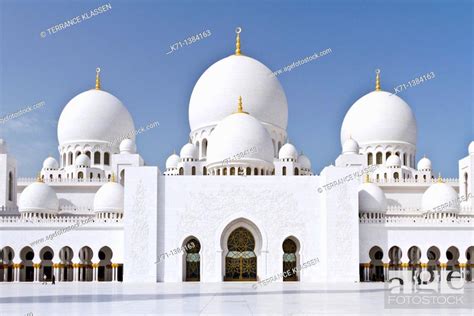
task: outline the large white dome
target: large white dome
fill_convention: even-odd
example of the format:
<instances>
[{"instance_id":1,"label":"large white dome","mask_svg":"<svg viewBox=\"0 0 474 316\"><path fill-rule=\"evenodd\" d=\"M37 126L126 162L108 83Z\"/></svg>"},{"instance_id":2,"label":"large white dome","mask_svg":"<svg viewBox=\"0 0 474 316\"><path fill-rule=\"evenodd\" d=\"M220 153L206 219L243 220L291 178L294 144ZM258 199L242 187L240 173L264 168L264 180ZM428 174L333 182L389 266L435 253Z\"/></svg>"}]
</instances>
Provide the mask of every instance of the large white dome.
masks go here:
<instances>
[{"instance_id":1,"label":"large white dome","mask_svg":"<svg viewBox=\"0 0 474 316\"><path fill-rule=\"evenodd\" d=\"M135 140L135 130L133 121L131 115L119 99L107 92L101 90L93 89L79 94L70 101L63 110L59 119L57 132L59 144L61 145L69 143L88 142L112 142L118 147L121 140L127 137Z\"/></svg>"},{"instance_id":2,"label":"large white dome","mask_svg":"<svg viewBox=\"0 0 474 316\"><path fill-rule=\"evenodd\" d=\"M217 62L208 68L198 80L191 95L189 109L189 118L191 131L204 127L217 124L235 110L235 101L241 95L245 101L246 106L245 110L262 122L272 124L286 130L288 118L288 109L286 96L279 82L270 69L260 62L252 58L241 55L232 55Z\"/></svg>"},{"instance_id":3,"label":"large white dome","mask_svg":"<svg viewBox=\"0 0 474 316\"><path fill-rule=\"evenodd\" d=\"M412 111L408 104L395 94L383 91L374 91L358 99L349 110L346 115L342 124L341 133L341 144L344 144L351 137L358 142L361 146L373 143L397 142L408 143L416 146L417 132L416 120Z\"/></svg>"},{"instance_id":4,"label":"large white dome","mask_svg":"<svg viewBox=\"0 0 474 316\"><path fill-rule=\"evenodd\" d=\"M459 201L457 192L449 185L442 182L437 183L433 184L427 189L423 195L422 200L422 207L423 211L432 212L455 212L459 211Z\"/></svg>"},{"instance_id":5,"label":"large white dome","mask_svg":"<svg viewBox=\"0 0 474 316\"><path fill-rule=\"evenodd\" d=\"M235 160L262 160L273 164L273 145L271 137L265 127L255 118L249 114L241 113L235 113L230 115L220 122L216 127L209 139L207 158L209 164Z\"/></svg>"},{"instance_id":6,"label":"large white dome","mask_svg":"<svg viewBox=\"0 0 474 316\"><path fill-rule=\"evenodd\" d=\"M360 185L358 196L359 196L359 211L374 213L385 212L387 207L387 203L385 195L382 189L374 183L367 182Z\"/></svg>"},{"instance_id":7,"label":"large white dome","mask_svg":"<svg viewBox=\"0 0 474 316\"><path fill-rule=\"evenodd\" d=\"M95 195L94 200L94 212L109 212L122 213L124 208L124 189L122 185L118 183L114 182L108 182L99 189Z\"/></svg>"},{"instance_id":8,"label":"large white dome","mask_svg":"<svg viewBox=\"0 0 474 316\"><path fill-rule=\"evenodd\" d=\"M59 201L55 192L50 186L42 182L34 182L26 187L21 194L18 205L20 212L31 212L38 213L57 214L59 210Z\"/></svg>"}]
</instances>

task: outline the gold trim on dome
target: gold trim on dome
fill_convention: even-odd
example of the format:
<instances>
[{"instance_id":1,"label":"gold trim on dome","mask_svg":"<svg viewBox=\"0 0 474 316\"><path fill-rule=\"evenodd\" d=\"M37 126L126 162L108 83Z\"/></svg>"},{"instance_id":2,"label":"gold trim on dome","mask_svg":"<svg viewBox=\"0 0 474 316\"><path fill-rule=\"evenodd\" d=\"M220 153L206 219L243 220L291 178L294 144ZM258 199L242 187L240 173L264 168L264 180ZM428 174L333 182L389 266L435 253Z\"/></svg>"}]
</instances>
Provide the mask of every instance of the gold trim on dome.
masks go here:
<instances>
[{"instance_id":1,"label":"gold trim on dome","mask_svg":"<svg viewBox=\"0 0 474 316\"><path fill-rule=\"evenodd\" d=\"M241 56L241 51L240 46L241 48L240 39L240 34L242 30L242 28L241 27L237 27L235 31L236 35L237 33L236 40L236 46L235 55L239 56L240 54Z\"/></svg>"},{"instance_id":2,"label":"gold trim on dome","mask_svg":"<svg viewBox=\"0 0 474 316\"><path fill-rule=\"evenodd\" d=\"M98 66L96 69L96 75L95 88L96 90L100 90L101 88L100 79L100 75L99 75L101 70Z\"/></svg>"},{"instance_id":3,"label":"gold trim on dome","mask_svg":"<svg viewBox=\"0 0 474 316\"><path fill-rule=\"evenodd\" d=\"M377 91L381 91L380 78L380 69L377 69L376 72L376 86L375 90Z\"/></svg>"},{"instance_id":4,"label":"gold trim on dome","mask_svg":"<svg viewBox=\"0 0 474 316\"><path fill-rule=\"evenodd\" d=\"M42 177L41 178L41 173L38 173L37 175L36 182L44 183L44 181Z\"/></svg>"}]
</instances>

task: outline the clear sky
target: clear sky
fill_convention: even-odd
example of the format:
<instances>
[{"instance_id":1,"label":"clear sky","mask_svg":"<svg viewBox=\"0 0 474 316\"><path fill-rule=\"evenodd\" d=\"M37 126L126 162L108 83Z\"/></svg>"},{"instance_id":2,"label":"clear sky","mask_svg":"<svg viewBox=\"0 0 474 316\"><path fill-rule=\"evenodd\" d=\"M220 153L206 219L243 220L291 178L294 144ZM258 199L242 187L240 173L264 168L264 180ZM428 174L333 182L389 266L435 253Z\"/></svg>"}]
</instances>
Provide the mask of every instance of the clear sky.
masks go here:
<instances>
[{"instance_id":1,"label":"clear sky","mask_svg":"<svg viewBox=\"0 0 474 316\"><path fill-rule=\"evenodd\" d=\"M434 171L448 177L458 177L458 160L466 155L469 142L474 139L473 124L473 1L267 1L108 1L24 1L0 0L0 117L4 116L44 100L44 106L0 126L0 136L7 140L10 152L18 159L20 176L34 176L40 169L43 161L49 154L58 157L56 124L61 111L70 99L81 92L94 87L95 67L101 66L102 88L120 98L132 115L137 128L159 120L160 126L137 136L137 146L148 165L157 165L163 169L166 158L187 142L189 133L188 104L193 87L199 77L211 64L233 53L236 26L242 26L242 50L248 55L261 61L271 69L276 70L314 53L331 47L332 53L279 76L289 103L288 133L293 144L311 158L314 172L319 173L323 167L334 162L340 151L340 127L346 111L360 97L374 89L374 69L382 69L382 89L392 92L394 87L427 73L434 72L437 77L398 94L410 105L416 116L418 127L417 161L425 154L432 160ZM52 34L46 29L109 3L113 9ZM213 35L167 55L170 45L205 30L210 30ZM43 31L48 32L44 38L39 35Z\"/></svg>"}]
</instances>

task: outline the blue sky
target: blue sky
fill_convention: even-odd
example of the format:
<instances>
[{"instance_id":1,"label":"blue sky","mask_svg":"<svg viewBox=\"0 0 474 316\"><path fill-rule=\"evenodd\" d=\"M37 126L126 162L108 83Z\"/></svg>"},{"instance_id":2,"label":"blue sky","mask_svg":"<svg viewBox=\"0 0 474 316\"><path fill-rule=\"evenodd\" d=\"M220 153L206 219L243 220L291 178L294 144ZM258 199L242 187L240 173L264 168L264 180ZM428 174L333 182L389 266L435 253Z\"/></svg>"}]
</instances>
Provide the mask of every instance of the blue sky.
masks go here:
<instances>
[{"instance_id":1,"label":"blue sky","mask_svg":"<svg viewBox=\"0 0 474 316\"><path fill-rule=\"evenodd\" d=\"M374 89L374 69L382 68L382 89L389 91L400 84L432 71L437 77L398 94L412 107L417 119L418 129L417 161L425 154L432 160L435 171L450 177L458 177L458 160L466 155L469 142L474 139L473 124L473 1L157 1L22 1L0 0L0 117L41 101L47 103L44 107L0 126L0 136L7 140L10 152L18 159L20 176L33 176L40 170L42 162L48 154L57 155L57 121L63 108L72 97L94 86L96 66L101 66L102 87L122 100L132 115L137 128L159 120L160 126L138 136L137 141L138 148L148 165L157 165L162 169L167 156L187 142L189 133L188 104L193 87L199 77L211 64L233 53L236 26L242 26L242 48L245 54L261 61L271 69L276 70L314 53L331 47L331 54L278 76L289 102L289 118L288 131L291 141L312 160L313 171L319 173L323 167L334 162L340 151L340 128L345 113L358 98ZM113 9L43 38L39 34L53 26L108 3ZM212 36L167 55L171 44L206 30L211 30Z\"/></svg>"}]
</instances>

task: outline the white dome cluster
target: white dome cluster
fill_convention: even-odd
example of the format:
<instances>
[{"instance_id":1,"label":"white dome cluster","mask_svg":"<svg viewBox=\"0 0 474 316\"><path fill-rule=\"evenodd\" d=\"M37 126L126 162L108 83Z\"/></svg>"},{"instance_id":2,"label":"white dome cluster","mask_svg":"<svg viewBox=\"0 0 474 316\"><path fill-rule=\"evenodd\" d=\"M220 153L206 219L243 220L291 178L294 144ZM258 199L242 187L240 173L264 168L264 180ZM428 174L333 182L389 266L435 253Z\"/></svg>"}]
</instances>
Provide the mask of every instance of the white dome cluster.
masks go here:
<instances>
[{"instance_id":1,"label":"white dome cluster","mask_svg":"<svg viewBox=\"0 0 474 316\"><path fill-rule=\"evenodd\" d=\"M400 168L401 166L401 160L399 156L395 155L391 155L386 161L386 166L389 168Z\"/></svg>"},{"instance_id":2,"label":"white dome cluster","mask_svg":"<svg viewBox=\"0 0 474 316\"><path fill-rule=\"evenodd\" d=\"M166 161L166 169L169 170L173 169L178 167L178 163L180 162L180 157L176 154L174 153L168 157Z\"/></svg>"},{"instance_id":3,"label":"white dome cluster","mask_svg":"<svg viewBox=\"0 0 474 316\"><path fill-rule=\"evenodd\" d=\"M286 160L293 161L297 161L298 157L298 153L295 146L293 144L287 143L281 147L278 157L281 160L285 161Z\"/></svg>"},{"instance_id":4,"label":"white dome cluster","mask_svg":"<svg viewBox=\"0 0 474 316\"><path fill-rule=\"evenodd\" d=\"M90 159L87 155L83 154L82 154L78 156L75 161L75 166L79 168L89 168L91 164Z\"/></svg>"},{"instance_id":5,"label":"white dome cluster","mask_svg":"<svg viewBox=\"0 0 474 316\"><path fill-rule=\"evenodd\" d=\"M52 157L49 157L45 159L43 163L43 169L46 170L57 170L59 167L59 165L56 159Z\"/></svg>"},{"instance_id":6,"label":"white dome cluster","mask_svg":"<svg viewBox=\"0 0 474 316\"><path fill-rule=\"evenodd\" d=\"M21 194L18 205L20 213L37 213L55 215L59 212L59 201L57 197L56 193L49 185L42 182L34 182L26 187Z\"/></svg>"},{"instance_id":7,"label":"white dome cluster","mask_svg":"<svg viewBox=\"0 0 474 316\"><path fill-rule=\"evenodd\" d=\"M342 153L345 154L358 154L359 152L359 144L351 137L350 137L343 143L342 148Z\"/></svg>"},{"instance_id":8,"label":"white dome cluster","mask_svg":"<svg viewBox=\"0 0 474 316\"><path fill-rule=\"evenodd\" d=\"M180 158L184 161L191 161L198 160L199 158L199 153L198 148L194 145L190 143L186 143L181 149L180 154Z\"/></svg>"},{"instance_id":9,"label":"white dome cluster","mask_svg":"<svg viewBox=\"0 0 474 316\"><path fill-rule=\"evenodd\" d=\"M432 164L431 162L428 158L424 157L421 159L420 159L417 165L417 170L420 171L431 171L432 169Z\"/></svg>"}]
</instances>

